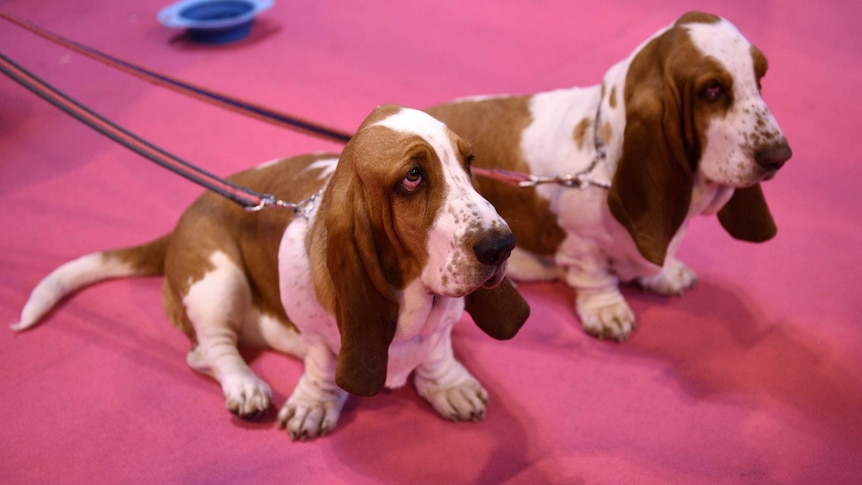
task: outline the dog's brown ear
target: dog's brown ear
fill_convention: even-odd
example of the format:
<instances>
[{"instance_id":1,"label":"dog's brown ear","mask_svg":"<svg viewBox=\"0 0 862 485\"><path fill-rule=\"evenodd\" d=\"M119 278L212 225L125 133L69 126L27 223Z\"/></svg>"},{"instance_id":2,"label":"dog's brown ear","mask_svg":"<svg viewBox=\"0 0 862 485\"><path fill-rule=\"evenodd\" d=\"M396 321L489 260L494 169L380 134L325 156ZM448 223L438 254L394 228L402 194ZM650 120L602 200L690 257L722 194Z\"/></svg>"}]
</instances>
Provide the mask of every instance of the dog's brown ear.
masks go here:
<instances>
[{"instance_id":1,"label":"dog's brown ear","mask_svg":"<svg viewBox=\"0 0 862 485\"><path fill-rule=\"evenodd\" d=\"M736 189L731 199L718 213L719 221L728 233L736 239L753 242L762 242L773 238L777 231L776 225L767 205L760 184L746 188Z\"/></svg>"},{"instance_id":2,"label":"dog's brown ear","mask_svg":"<svg viewBox=\"0 0 862 485\"><path fill-rule=\"evenodd\" d=\"M509 278L505 277L499 285L492 289L480 288L465 297L465 308L479 328L493 338L500 340L506 340L515 336L530 315L530 307L513 285Z\"/></svg>"},{"instance_id":3,"label":"dog's brown ear","mask_svg":"<svg viewBox=\"0 0 862 485\"><path fill-rule=\"evenodd\" d=\"M615 218L626 227L642 256L654 264L663 265L669 244L682 225L690 205L694 173L700 148L696 133L693 112L695 94L690 80L694 78L687 58L675 51L681 43L675 38L686 33L679 29L671 29L650 42L632 59L625 83L626 122L621 157L608 196L610 209Z\"/></svg>"},{"instance_id":4,"label":"dog's brown ear","mask_svg":"<svg viewBox=\"0 0 862 485\"><path fill-rule=\"evenodd\" d=\"M629 232L642 256L649 261L659 266L663 265L669 244L684 220L690 204L693 179L692 170L685 152L680 123L680 109L673 100L673 95L662 92L668 88L662 81L639 87L627 104L627 116L621 157L608 196L608 201L612 214Z\"/></svg>"},{"instance_id":5,"label":"dog's brown ear","mask_svg":"<svg viewBox=\"0 0 862 485\"><path fill-rule=\"evenodd\" d=\"M339 166L333 177L328 195L330 202L325 218L327 237L326 265L333 283L336 296L335 310L341 341L336 370L336 385L351 393L362 396L374 396L382 390L386 379L389 346L394 336L398 314L397 302L384 276L375 247L373 229L370 223L362 190L350 172L352 167Z\"/></svg>"}]
</instances>

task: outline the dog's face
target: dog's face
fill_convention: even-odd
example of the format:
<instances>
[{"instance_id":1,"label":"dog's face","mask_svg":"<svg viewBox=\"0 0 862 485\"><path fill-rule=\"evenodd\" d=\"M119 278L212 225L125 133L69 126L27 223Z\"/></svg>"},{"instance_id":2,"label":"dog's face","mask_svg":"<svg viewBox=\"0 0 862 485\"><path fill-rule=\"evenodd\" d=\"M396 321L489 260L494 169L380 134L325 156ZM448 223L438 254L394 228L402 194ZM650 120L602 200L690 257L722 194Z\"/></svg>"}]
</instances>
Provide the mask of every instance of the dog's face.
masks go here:
<instances>
[{"instance_id":1,"label":"dog's face","mask_svg":"<svg viewBox=\"0 0 862 485\"><path fill-rule=\"evenodd\" d=\"M662 31L642 46L631 59L626 75L624 92L626 119L621 154L608 197L609 207L615 218L626 227L644 258L658 265L663 265L668 245L689 213L694 179L705 179L706 185L732 187L736 189L718 214L720 222L734 237L751 241L765 241L775 235L775 226L758 183L769 178L791 157L790 148L775 120L760 95L760 81L766 70L766 59L729 22L709 14L693 12L683 16L671 27Z\"/></svg>"},{"instance_id":2,"label":"dog's face","mask_svg":"<svg viewBox=\"0 0 862 485\"><path fill-rule=\"evenodd\" d=\"M690 63L684 70L691 78L692 99L695 131L699 136L701 154L699 168L707 179L718 184L735 187L746 187L774 176L791 154L788 144L775 118L761 96L761 80L767 71L767 61L764 55L741 34L732 24L723 19L714 18L709 21L680 21L681 28L686 31L696 53L686 57Z\"/></svg>"},{"instance_id":3,"label":"dog's face","mask_svg":"<svg viewBox=\"0 0 862 485\"><path fill-rule=\"evenodd\" d=\"M391 285L402 286L418 277L431 293L453 297L462 297L482 286L496 286L505 274L506 260L515 243L508 226L489 202L480 196L473 186L470 165L472 158L469 145L440 122L423 112L407 109L401 109L370 121L361 128L352 151L356 173L362 182L372 217L376 245L390 247L381 257Z\"/></svg>"},{"instance_id":4,"label":"dog's face","mask_svg":"<svg viewBox=\"0 0 862 485\"><path fill-rule=\"evenodd\" d=\"M322 222L325 226L327 279L331 282L328 307L334 310L342 342L336 373L337 385L350 392L367 396L376 394L385 384L389 346L395 334L400 314L396 292L419 279L429 295L468 297L465 306L480 328L498 340L512 337L528 317L529 308L504 277L508 257L515 244L510 230L494 208L474 190L469 170L470 147L440 122L424 112L393 106L381 106L368 117L345 148L324 196L329 202Z\"/></svg>"}]
</instances>

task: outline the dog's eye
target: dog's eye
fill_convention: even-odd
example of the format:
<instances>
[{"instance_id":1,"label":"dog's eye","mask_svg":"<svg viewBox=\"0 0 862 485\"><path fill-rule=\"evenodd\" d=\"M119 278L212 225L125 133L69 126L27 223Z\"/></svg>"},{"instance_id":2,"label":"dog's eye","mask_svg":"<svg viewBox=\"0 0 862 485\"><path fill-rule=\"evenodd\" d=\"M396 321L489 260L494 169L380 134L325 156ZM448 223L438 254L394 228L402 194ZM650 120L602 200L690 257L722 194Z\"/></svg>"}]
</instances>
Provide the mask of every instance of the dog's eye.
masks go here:
<instances>
[{"instance_id":1,"label":"dog's eye","mask_svg":"<svg viewBox=\"0 0 862 485\"><path fill-rule=\"evenodd\" d=\"M721 98L724 93L724 87L717 81L712 81L706 85L703 89L703 95L706 100L711 101L715 101Z\"/></svg>"},{"instance_id":2,"label":"dog's eye","mask_svg":"<svg viewBox=\"0 0 862 485\"><path fill-rule=\"evenodd\" d=\"M423 180L421 170L417 167L413 167L405 176L401 183L399 188L405 193L411 193L415 191L421 184Z\"/></svg>"}]
</instances>

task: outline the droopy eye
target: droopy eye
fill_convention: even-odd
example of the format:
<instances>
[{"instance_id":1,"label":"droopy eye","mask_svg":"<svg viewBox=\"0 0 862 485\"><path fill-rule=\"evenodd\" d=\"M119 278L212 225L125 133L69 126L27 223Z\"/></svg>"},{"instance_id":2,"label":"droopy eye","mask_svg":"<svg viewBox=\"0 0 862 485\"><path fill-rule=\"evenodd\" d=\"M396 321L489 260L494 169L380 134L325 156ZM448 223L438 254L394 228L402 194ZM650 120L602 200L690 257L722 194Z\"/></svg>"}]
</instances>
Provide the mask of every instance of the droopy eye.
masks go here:
<instances>
[{"instance_id":1,"label":"droopy eye","mask_svg":"<svg viewBox=\"0 0 862 485\"><path fill-rule=\"evenodd\" d=\"M418 186L422 184L423 178L420 169L417 167L413 167L405 176L400 186L404 192L411 193L416 190Z\"/></svg>"},{"instance_id":2,"label":"droopy eye","mask_svg":"<svg viewBox=\"0 0 862 485\"><path fill-rule=\"evenodd\" d=\"M717 81L712 81L706 85L703 89L703 94L705 98L709 101L716 101L723 95L724 91L724 87Z\"/></svg>"}]
</instances>

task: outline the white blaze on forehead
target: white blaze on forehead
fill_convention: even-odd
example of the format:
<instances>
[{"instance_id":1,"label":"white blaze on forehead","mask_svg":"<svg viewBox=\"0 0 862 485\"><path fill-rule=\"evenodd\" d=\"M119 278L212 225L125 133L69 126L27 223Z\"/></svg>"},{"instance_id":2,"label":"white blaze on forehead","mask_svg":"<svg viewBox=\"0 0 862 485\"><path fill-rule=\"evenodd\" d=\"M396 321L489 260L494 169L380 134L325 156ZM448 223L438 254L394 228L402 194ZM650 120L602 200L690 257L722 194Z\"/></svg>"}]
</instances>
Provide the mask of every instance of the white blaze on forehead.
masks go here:
<instances>
[{"instance_id":1,"label":"white blaze on forehead","mask_svg":"<svg viewBox=\"0 0 862 485\"><path fill-rule=\"evenodd\" d=\"M393 114L373 124L372 126L384 126L398 132L409 133L415 134L427 140L435 149L438 148L438 144L451 144L447 135L445 124L424 112L412 109L404 108Z\"/></svg>"},{"instance_id":2,"label":"white blaze on forehead","mask_svg":"<svg viewBox=\"0 0 862 485\"><path fill-rule=\"evenodd\" d=\"M428 114L414 109L405 108L371 126L384 126L397 132L414 134L424 139L436 153L441 165L445 188L445 200L442 213L465 211L469 206L476 215L477 222L488 221L499 218L492 205L476 192L469 177L461 164L460 154L446 125ZM438 220L442 214L438 214Z\"/></svg>"},{"instance_id":3,"label":"white blaze on forehead","mask_svg":"<svg viewBox=\"0 0 862 485\"><path fill-rule=\"evenodd\" d=\"M737 28L727 21L723 19L716 23L690 23L683 26L688 30L690 39L694 45L703 55L708 56L718 61L732 76L735 84L742 84L741 88L746 90L753 89L757 91L751 48L751 43L741 34Z\"/></svg>"}]
</instances>

